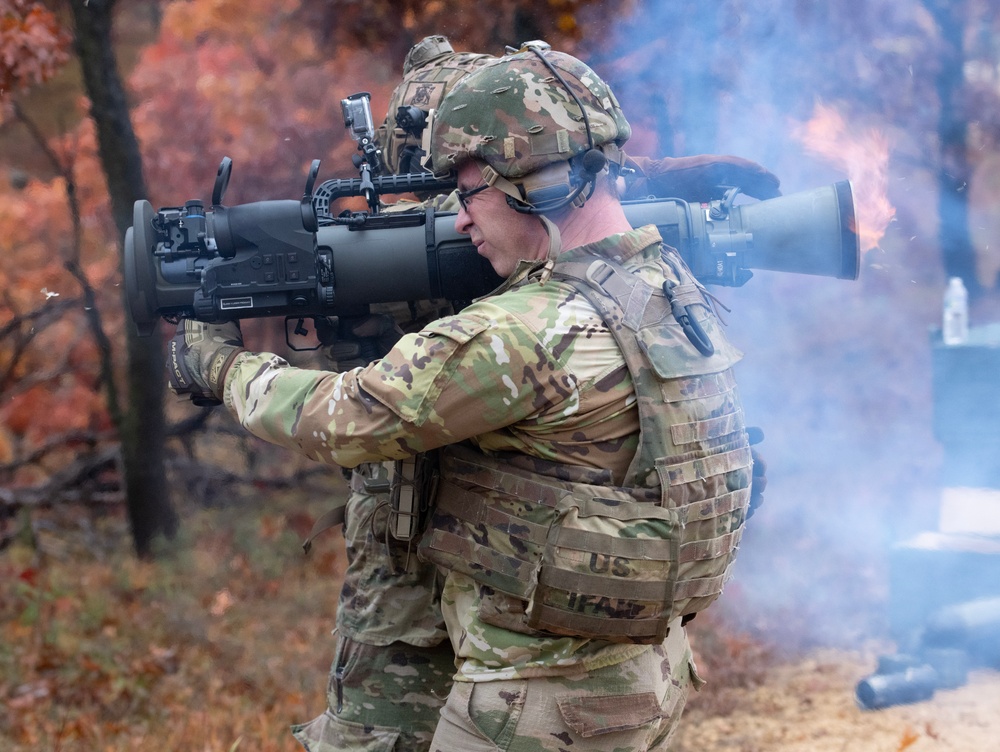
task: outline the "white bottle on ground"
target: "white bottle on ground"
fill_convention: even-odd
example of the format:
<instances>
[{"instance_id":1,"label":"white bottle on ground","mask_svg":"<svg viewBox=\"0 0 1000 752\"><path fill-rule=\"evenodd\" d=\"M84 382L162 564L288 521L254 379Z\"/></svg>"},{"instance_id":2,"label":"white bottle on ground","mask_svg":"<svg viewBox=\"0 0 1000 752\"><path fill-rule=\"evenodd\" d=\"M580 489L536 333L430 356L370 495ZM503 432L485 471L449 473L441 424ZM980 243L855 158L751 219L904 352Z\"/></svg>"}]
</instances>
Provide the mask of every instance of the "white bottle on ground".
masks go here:
<instances>
[{"instance_id":1,"label":"white bottle on ground","mask_svg":"<svg viewBox=\"0 0 1000 752\"><path fill-rule=\"evenodd\" d=\"M943 303L943 316L942 337L945 345L959 345L965 343L968 338L968 294L961 277L951 277L945 292Z\"/></svg>"}]
</instances>

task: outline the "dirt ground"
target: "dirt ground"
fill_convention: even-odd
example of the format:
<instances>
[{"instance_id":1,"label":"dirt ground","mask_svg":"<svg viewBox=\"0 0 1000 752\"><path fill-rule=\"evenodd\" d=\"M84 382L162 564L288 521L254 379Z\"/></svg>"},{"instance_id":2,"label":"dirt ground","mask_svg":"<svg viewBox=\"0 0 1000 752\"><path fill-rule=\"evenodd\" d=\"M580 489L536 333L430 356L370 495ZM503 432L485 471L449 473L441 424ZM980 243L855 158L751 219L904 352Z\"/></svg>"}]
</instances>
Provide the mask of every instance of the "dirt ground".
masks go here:
<instances>
[{"instance_id":1,"label":"dirt ground","mask_svg":"<svg viewBox=\"0 0 1000 752\"><path fill-rule=\"evenodd\" d=\"M182 533L153 563L136 560L126 545L124 511L35 514L33 547L19 539L0 554L0 752L127 752L150 749L167 752L301 752L287 725L319 714L333 645L330 629L344 560L342 540L334 533L305 558L299 544L326 502L316 492L304 501L298 492L269 499L267 510L249 514L241 503L186 511ZM1000 752L1000 670L973 670L965 687L938 691L930 701L875 711L858 709L854 689L895 646L864 619L852 624L807 610L752 612L734 583L725 601L699 615L688 630L707 686L689 700L674 752ZM839 627L841 642L820 648L795 643L809 625L821 622ZM858 614L878 611L853 588ZM753 638L742 630L750 623L757 624ZM823 573L815 566L809 573L819 582Z\"/></svg>"},{"instance_id":2,"label":"dirt ground","mask_svg":"<svg viewBox=\"0 0 1000 752\"><path fill-rule=\"evenodd\" d=\"M951 690L939 690L929 701L873 711L859 709L853 697L857 682L874 672L875 657L837 651L822 651L800 662L771 670L760 687L738 690L722 690L714 694L709 685L691 702L683 720L677 747L678 752L941 752L994 752L1000 749L1000 672L983 669L970 672L967 685Z\"/></svg>"}]
</instances>

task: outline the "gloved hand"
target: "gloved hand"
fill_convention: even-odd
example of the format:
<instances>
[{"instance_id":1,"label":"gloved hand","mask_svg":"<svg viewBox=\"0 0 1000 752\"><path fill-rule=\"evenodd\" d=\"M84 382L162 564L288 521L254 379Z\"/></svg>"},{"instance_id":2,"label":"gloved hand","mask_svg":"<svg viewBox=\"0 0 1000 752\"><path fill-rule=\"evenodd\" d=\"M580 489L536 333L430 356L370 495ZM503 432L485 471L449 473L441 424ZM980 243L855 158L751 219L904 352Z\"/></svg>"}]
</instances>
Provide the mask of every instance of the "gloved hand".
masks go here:
<instances>
[{"instance_id":1,"label":"gloved hand","mask_svg":"<svg viewBox=\"0 0 1000 752\"><path fill-rule=\"evenodd\" d=\"M763 503L763 494L767 486L766 469L766 463L753 446L763 441L764 435L762 429L755 427L747 427L746 431L751 447L751 456L753 463L751 482L751 491L749 505L745 519L750 519L756 510Z\"/></svg>"},{"instance_id":2,"label":"gloved hand","mask_svg":"<svg viewBox=\"0 0 1000 752\"><path fill-rule=\"evenodd\" d=\"M403 332L389 314L367 314L359 316L342 316L316 323L320 342L328 346L326 352L333 364L334 370L341 372L364 366L385 356L402 336Z\"/></svg>"},{"instance_id":3,"label":"gloved hand","mask_svg":"<svg viewBox=\"0 0 1000 752\"><path fill-rule=\"evenodd\" d=\"M171 390L178 395L190 395L192 402L199 406L212 406L221 404L226 372L236 356L245 351L238 323L211 324L181 318L174 336L169 344L167 360L168 379Z\"/></svg>"},{"instance_id":4,"label":"gloved hand","mask_svg":"<svg viewBox=\"0 0 1000 752\"><path fill-rule=\"evenodd\" d=\"M759 164L740 157L725 155L697 155L677 158L651 159L647 157L629 157L626 166L636 170L636 174L626 178L626 189L623 199L639 199L650 196L677 198L691 202L698 202L721 198L719 186L739 187L744 194L762 200L780 196L780 181L775 175Z\"/></svg>"}]
</instances>

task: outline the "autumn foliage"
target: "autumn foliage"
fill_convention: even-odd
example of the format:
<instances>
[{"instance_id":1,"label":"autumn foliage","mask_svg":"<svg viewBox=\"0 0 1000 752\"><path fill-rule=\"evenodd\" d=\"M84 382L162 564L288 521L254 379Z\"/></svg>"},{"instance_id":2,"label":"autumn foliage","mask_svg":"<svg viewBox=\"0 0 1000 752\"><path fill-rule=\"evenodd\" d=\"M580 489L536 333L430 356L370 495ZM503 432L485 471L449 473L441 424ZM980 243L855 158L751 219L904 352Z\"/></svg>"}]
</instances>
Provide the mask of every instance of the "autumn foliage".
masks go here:
<instances>
[{"instance_id":1,"label":"autumn foliage","mask_svg":"<svg viewBox=\"0 0 1000 752\"><path fill-rule=\"evenodd\" d=\"M939 231L939 181L946 176L970 202L980 322L998 316L1000 149L1000 22L989 2L948 3L929 0L818 3L675 0L513 0L473 3L463 0L154 0L119 4L117 36L153 207L207 198L221 157L235 161L226 204L300 196L310 160L322 159L321 178L353 176L354 144L344 133L339 99L359 91L371 91L376 118L381 117L409 46L427 34L446 33L457 48L501 54L505 45L540 38L590 61L611 83L635 129L628 149L655 157L716 150L752 158L778 174L786 193L849 177L854 182L867 250L857 284L760 273L745 289L719 293L732 306L731 331L748 354L740 376L748 411L768 432L763 450L773 471L767 503L755 521L739 565L752 584L739 602L759 633L781 641L808 623L824 639L852 639L867 628L884 589L861 530L883 544L931 517L936 448L930 429L928 328L937 323L945 273ZM0 699L0 748L73 750L192 749L294 749L284 726L319 712L339 566L333 553L304 564L295 558L304 520L325 512L325 495L343 492L333 471L301 498L279 498L274 489L301 484L302 465L233 431L216 412L206 420L186 402L168 402L169 417L180 435L169 443L171 491L185 503L182 538L157 567L129 558L121 512L115 431L100 359L108 356L116 383L124 381L126 366L118 233L113 224L94 131L78 91L60 99L34 99L72 65L71 38L55 3L0 0ZM741 693L760 686L773 651L741 632L718 630L715 612L694 622L712 679ZM961 158L940 152L941 83L958 68L954 113L969 125ZM70 500L91 505L62 519L49 508ZM94 332L94 311L112 347L106 354ZM715 695L719 715L743 697ZM835 586L811 600L823 580ZM278 606L260 619L262 602Z\"/></svg>"},{"instance_id":2,"label":"autumn foliage","mask_svg":"<svg viewBox=\"0 0 1000 752\"><path fill-rule=\"evenodd\" d=\"M232 0L164 3L154 37L142 47L128 78L133 100L132 119L143 150L144 172L154 206L177 205L190 198L208 199L219 160L226 155L234 161L234 177L226 197L227 204L301 195L308 165L314 158L323 160L321 178L351 176L355 144L345 136L339 99L360 90L371 91L376 112L387 103L408 47L447 18L465 24L469 32L455 37L456 47L471 43L499 53L510 39L543 35L570 48L580 35L576 12L599 13L598 4L552 2L553 14L527 22L526 3L511 3L496 15L491 26L475 23L480 13L466 3L440 1L422 5L389 3L236 2ZM124 325L118 264L118 238L112 224L93 129L80 102L65 103L64 121L79 123L54 141L44 138L29 112L11 102L6 123L26 126L56 178L28 178L0 189L0 391L0 476L12 490L8 498L37 500L57 491L49 481L85 446L94 447L113 439L106 391L102 384L93 324L87 320L81 283L89 280L102 323L112 343L120 343ZM69 34L42 5L21 0L4 0L0 25L0 87L10 95L48 80L69 57ZM110 354L120 382L125 362L121 346Z\"/></svg>"},{"instance_id":3,"label":"autumn foliage","mask_svg":"<svg viewBox=\"0 0 1000 752\"><path fill-rule=\"evenodd\" d=\"M90 285L100 291L99 304L112 328L120 328L122 317L119 300L116 247L108 226L106 188L96 159L93 133L85 120L77 130L47 142L12 95L47 81L69 58L69 34L43 4L16 0L0 3L0 100L6 120L23 122L38 138L37 148L47 156L59 177L51 180L21 179L0 185L0 220L3 260L0 270L0 388L5 398L0 406L0 469L10 487L37 488L72 458L82 444L95 445L113 438L99 373L96 349L82 314L82 289L69 269L80 269Z\"/></svg>"},{"instance_id":4,"label":"autumn foliage","mask_svg":"<svg viewBox=\"0 0 1000 752\"><path fill-rule=\"evenodd\" d=\"M68 58L67 46L69 38L65 30L61 27L53 13L42 4L33 0L0 0L0 102L11 92L41 83L51 77Z\"/></svg>"},{"instance_id":5,"label":"autumn foliage","mask_svg":"<svg viewBox=\"0 0 1000 752\"><path fill-rule=\"evenodd\" d=\"M824 149L806 145L833 178L847 175L855 182L867 245L876 246L893 214L885 168L892 148L925 154L931 147L933 95L926 83L946 60L942 39L934 33L935 14L917 2L905 12L889 2L859 10L840 4L771 15L745 13L737 0L710 9L695 2L607 4L588 0L502 3L485 9L459 0L354 2L200 0L129 6L153 18L140 47L130 48L128 74L133 119L143 150L145 176L154 206L177 205L190 198L207 198L220 157L232 157L235 167L227 203L300 196L309 162L322 159L321 178L351 175L354 144L344 135L339 99L360 90L370 91L379 117L410 45L428 33L447 32L457 47L500 53L505 45L536 37L592 60L611 81L634 125L633 151L655 154L680 153L714 137L765 163L794 188L805 164L786 154L787 135L809 131L820 114L839 129ZM111 342L120 343L125 320L121 312L116 232L112 229L92 130L80 102L63 102L65 131L53 141L33 129L36 150L52 165L46 176L22 176L0 187L0 281L4 291L0 299L0 472L13 487L36 487L68 458L50 454L60 436L92 443L105 440L110 423L96 358L98 346L81 304L85 280L99 293L96 304ZM26 0L0 2L0 83L6 128L29 124L33 113L17 107L18 94L43 84L70 58L69 35L46 5ZM969 101L984 113L971 137L988 154L1000 141L997 96L990 93L988 66L970 66ZM995 263L978 258L987 289L995 283ZM790 65L780 58L825 61L821 76L809 65ZM969 23L992 24L976 6L969 9ZM782 41L756 49L742 38ZM109 355L120 376L124 357L116 350ZM982 59L989 51L977 43L968 50ZM777 72L784 76L782 88L769 85ZM756 132L757 123L768 123L773 133ZM885 112L896 121L876 127ZM897 36L887 43L886 23ZM994 222L987 208L978 216ZM877 220L865 213L876 206Z\"/></svg>"}]
</instances>

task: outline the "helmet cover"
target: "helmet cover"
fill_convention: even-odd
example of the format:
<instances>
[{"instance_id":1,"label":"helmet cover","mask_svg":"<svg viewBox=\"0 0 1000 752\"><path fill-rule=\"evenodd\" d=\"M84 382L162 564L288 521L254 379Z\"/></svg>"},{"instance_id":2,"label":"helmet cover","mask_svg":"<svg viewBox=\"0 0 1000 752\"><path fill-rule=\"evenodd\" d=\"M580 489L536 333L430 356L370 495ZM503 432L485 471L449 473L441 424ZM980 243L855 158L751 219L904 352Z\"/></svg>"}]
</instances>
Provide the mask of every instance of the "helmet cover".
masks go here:
<instances>
[{"instance_id":1,"label":"helmet cover","mask_svg":"<svg viewBox=\"0 0 1000 752\"><path fill-rule=\"evenodd\" d=\"M431 136L431 164L433 172L440 175L452 172L469 158L484 161L500 175L513 181L553 164L566 161L593 148L623 145L631 134L631 129L610 87L587 65L569 54L530 47L525 50L506 56L480 68L454 84L435 114Z\"/></svg>"},{"instance_id":2,"label":"helmet cover","mask_svg":"<svg viewBox=\"0 0 1000 752\"><path fill-rule=\"evenodd\" d=\"M383 151L385 161L392 173L418 172L422 169L416 157L422 156L420 135L412 130L405 129L396 121L400 107L414 107L425 115L438 107L445 95L456 82L470 72L494 59L491 55L454 51L445 37L436 36L426 38L411 49L404 63L404 77L391 96L385 122L379 127L376 137Z\"/></svg>"}]
</instances>

